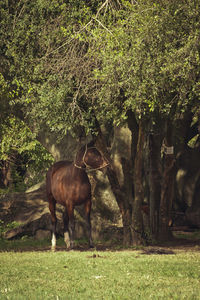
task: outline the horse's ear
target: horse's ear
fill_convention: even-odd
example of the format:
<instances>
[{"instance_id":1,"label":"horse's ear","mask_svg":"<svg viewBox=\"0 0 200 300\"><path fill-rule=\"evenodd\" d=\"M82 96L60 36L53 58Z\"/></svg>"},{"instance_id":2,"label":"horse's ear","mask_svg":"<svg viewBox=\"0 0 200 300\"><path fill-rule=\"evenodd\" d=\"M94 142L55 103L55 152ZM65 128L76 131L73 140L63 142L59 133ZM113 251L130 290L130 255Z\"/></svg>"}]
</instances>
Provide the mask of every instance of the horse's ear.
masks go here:
<instances>
[{"instance_id":1,"label":"horse's ear","mask_svg":"<svg viewBox=\"0 0 200 300\"><path fill-rule=\"evenodd\" d=\"M98 135L94 134L96 135L93 134L92 136L92 140L94 144L95 144L98 139L99 133Z\"/></svg>"},{"instance_id":2,"label":"horse's ear","mask_svg":"<svg viewBox=\"0 0 200 300\"><path fill-rule=\"evenodd\" d=\"M93 147L95 146L95 142L93 140L91 141L88 143L87 142L87 146L88 148Z\"/></svg>"},{"instance_id":3,"label":"horse's ear","mask_svg":"<svg viewBox=\"0 0 200 300\"><path fill-rule=\"evenodd\" d=\"M105 140L102 135L103 134L98 134L96 137L94 144L94 145L100 152L109 164L111 165L112 163L110 156L110 153L109 155Z\"/></svg>"}]
</instances>

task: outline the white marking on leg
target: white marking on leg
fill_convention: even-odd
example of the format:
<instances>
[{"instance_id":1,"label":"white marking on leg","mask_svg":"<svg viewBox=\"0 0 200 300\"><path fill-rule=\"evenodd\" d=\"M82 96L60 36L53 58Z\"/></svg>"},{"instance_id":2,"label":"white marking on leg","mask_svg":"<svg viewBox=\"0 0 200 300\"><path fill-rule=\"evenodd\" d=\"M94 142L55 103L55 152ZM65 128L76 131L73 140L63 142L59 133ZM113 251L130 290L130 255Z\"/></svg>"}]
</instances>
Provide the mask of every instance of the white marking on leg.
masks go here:
<instances>
[{"instance_id":1,"label":"white marking on leg","mask_svg":"<svg viewBox=\"0 0 200 300\"><path fill-rule=\"evenodd\" d=\"M56 250L56 236L54 232L52 235L52 242L51 240L52 244L51 250L54 251Z\"/></svg>"},{"instance_id":2,"label":"white marking on leg","mask_svg":"<svg viewBox=\"0 0 200 300\"><path fill-rule=\"evenodd\" d=\"M64 235L64 240L67 246L67 248L70 248L70 243L69 232L65 232Z\"/></svg>"}]
</instances>

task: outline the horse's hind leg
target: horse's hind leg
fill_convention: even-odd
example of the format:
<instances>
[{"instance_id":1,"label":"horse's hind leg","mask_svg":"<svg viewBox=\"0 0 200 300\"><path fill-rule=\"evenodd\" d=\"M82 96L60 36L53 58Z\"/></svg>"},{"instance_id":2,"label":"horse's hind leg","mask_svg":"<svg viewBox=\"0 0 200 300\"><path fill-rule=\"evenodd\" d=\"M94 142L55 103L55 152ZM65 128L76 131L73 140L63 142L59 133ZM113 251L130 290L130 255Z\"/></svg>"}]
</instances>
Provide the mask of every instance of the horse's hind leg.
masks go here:
<instances>
[{"instance_id":1,"label":"horse's hind leg","mask_svg":"<svg viewBox=\"0 0 200 300\"><path fill-rule=\"evenodd\" d=\"M70 248L72 248L73 250L74 246L74 238L75 226L74 213L74 209L71 205L69 206L67 212L68 210L69 224L69 228L70 244Z\"/></svg>"},{"instance_id":2,"label":"horse's hind leg","mask_svg":"<svg viewBox=\"0 0 200 300\"><path fill-rule=\"evenodd\" d=\"M87 199L89 200L85 203L85 210L87 225L89 240L89 247L92 248L94 247L92 236L91 217L90 219L91 207L91 199Z\"/></svg>"},{"instance_id":3,"label":"horse's hind leg","mask_svg":"<svg viewBox=\"0 0 200 300\"><path fill-rule=\"evenodd\" d=\"M69 219L68 215L67 208L66 208L63 214L63 218L64 230L64 240L66 244L67 248L70 248L70 244L69 229Z\"/></svg>"},{"instance_id":4,"label":"horse's hind leg","mask_svg":"<svg viewBox=\"0 0 200 300\"><path fill-rule=\"evenodd\" d=\"M51 214L52 230L52 241L51 241L52 243L51 250L54 251L56 250L56 227L57 223L56 212L56 202L54 198L52 197L54 196L50 196L48 197L49 203L49 209Z\"/></svg>"}]
</instances>

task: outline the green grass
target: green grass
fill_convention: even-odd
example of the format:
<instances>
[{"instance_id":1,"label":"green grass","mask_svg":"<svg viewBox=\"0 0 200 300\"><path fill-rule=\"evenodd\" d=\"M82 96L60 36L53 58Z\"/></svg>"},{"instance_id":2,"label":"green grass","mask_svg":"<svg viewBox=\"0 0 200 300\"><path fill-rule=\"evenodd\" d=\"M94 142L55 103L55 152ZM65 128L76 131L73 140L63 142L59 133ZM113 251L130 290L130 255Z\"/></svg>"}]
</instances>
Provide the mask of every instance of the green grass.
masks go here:
<instances>
[{"instance_id":1,"label":"green grass","mask_svg":"<svg viewBox=\"0 0 200 300\"><path fill-rule=\"evenodd\" d=\"M179 239L195 240L200 240L200 231L198 230L191 232L174 232L174 236Z\"/></svg>"},{"instance_id":2,"label":"green grass","mask_svg":"<svg viewBox=\"0 0 200 300\"><path fill-rule=\"evenodd\" d=\"M51 245L51 241L47 239L41 240L35 240L34 238L30 238L30 237L25 236L20 239L9 240L3 239L0 238L0 251L17 251L21 252L26 251L42 250L46 250L50 249ZM61 246L64 248L65 244L64 243L63 237L62 239L58 239L57 242L58 247Z\"/></svg>"},{"instance_id":3,"label":"green grass","mask_svg":"<svg viewBox=\"0 0 200 300\"><path fill-rule=\"evenodd\" d=\"M82 299L80 300L89 299L121 299L119 300L132 299L200 299L200 251L188 252L177 250L175 254L167 255L144 255L141 250L133 251L127 250L125 251L86 251L82 252L78 251L61 251L53 253L49 251L29 252L0 252L0 299Z\"/></svg>"}]
</instances>

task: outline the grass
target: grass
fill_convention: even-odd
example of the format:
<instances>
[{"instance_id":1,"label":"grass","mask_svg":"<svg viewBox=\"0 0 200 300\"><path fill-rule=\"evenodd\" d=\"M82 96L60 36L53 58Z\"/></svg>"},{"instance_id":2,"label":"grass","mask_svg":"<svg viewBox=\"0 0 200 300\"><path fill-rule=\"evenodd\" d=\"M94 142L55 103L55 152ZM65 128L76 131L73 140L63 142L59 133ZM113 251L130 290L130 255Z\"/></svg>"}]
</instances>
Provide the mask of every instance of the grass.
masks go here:
<instances>
[{"instance_id":1,"label":"grass","mask_svg":"<svg viewBox=\"0 0 200 300\"><path fill-rule=\"evenodd\" d=\"M191 251L176 250L174 254L164 255L150 254L152 255L143 254L142 250L106 251L60 251L53 253L49 251L37 251L15 252L17 248L14 246L15 251L4 252L0 252L0 299L61 299L72 299L77 300L92 299L118 299L122 300L129 299L200 299L200 252L196 251Z\"/></svg>"},{"instance_id":2,"label":"grass","mask_svg":"<svg viewBox=\"0 0 200 300\"><path fill-rule=\"evenodd\" d=\"M191 232L184 233L186 232L178 232L176 233L175 231L174 236L179 239L195 240L200 240L200 231L198 230Z\"/></svg>"},{"instance_id":3,"label":"grass","mask_svg":"<svg viewBox=\"0 0 200 300\"><path fill-rule=\"evenodd\" d=\"M26 251L43 250L47 249L46 250L50 249L51 241L46 239L42 240L35 240L34 238L30 238L30 237L25 236L20 239L9 240L1 239L0 237L0 250L1 252L14 251L16 252L17 251L21 252ZM57 242L58 247L60 246L64 247L64 243L63 239L58 239Z\"/></svg>"}]
</instances>

